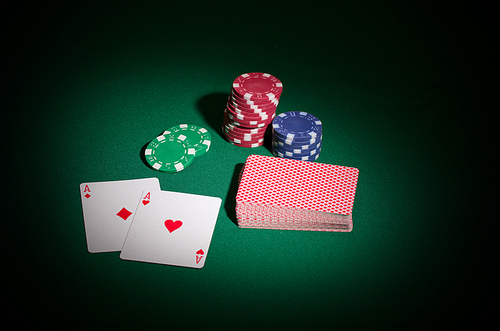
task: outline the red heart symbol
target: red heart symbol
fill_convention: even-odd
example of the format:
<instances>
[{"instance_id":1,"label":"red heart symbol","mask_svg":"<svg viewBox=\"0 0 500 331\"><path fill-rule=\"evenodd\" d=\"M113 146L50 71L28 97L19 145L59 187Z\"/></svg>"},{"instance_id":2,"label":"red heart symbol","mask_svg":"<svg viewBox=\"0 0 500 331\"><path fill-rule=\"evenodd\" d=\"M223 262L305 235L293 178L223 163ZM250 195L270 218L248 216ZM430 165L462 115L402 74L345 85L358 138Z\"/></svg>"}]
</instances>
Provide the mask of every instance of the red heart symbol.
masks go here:
<instances>
[{"instance_id":1,"label":"red heart symbol","mask_svg":"<svg viewBox=\"0 0 500 331\"><path fill-rule=\"evenodd\" d=\"M171 233L182 226L183 223L180 220L174 221L170 219L169 219L165 221L164 224L168 231Z\"/></svg>"},{"instance_id":2,"label":"red heart symbol","mask_svg":"<svg viewBox=\"0 0 500 331\"><path fill-rule=\"evenodd\" d=\"M146 205L150 203L150 201L148 200L142 200L143 205Z\"/></svg>"}]
</instances>

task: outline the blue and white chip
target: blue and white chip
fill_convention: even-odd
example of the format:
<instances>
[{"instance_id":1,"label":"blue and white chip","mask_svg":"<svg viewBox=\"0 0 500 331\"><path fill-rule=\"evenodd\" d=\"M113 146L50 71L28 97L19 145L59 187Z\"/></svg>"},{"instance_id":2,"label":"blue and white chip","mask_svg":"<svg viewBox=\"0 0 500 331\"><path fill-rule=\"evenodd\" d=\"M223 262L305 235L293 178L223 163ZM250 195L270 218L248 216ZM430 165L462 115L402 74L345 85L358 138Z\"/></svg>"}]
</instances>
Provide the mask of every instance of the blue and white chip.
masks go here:
<instances>
[{"instance_id":1,"label":"blue and white chip","mask_svg":"<svg viewBox=\"0 0 500 331\"><path fill-rule=\"evenodd\" d=\"M290 111L278 115L273 119L272 126L275 134L287 140L300 141L317 139L322 133L322 122L315 116L306 112L298 111Z\"/></svg>"}]
</instances>

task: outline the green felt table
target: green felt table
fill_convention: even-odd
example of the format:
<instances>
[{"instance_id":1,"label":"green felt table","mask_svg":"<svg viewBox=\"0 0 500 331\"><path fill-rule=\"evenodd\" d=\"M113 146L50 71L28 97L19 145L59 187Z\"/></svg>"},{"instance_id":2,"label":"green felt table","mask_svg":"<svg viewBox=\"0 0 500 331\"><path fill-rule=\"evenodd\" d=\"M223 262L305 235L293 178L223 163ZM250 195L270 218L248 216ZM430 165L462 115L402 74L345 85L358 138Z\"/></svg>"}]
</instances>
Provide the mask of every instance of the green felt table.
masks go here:
<instances>
[{"instance_id":1,"label":"green felt table","mask_svg":"<svg viewBox=\"0 0 500 331\"><path fill-rule=\"evenodd\" d=\"M8 21L2 71L8 87L2 90L5 116L2 120L3 156L2 192L5 275L4 290L9 307L4 322L14 329L54 326L99 329L221 329L303 329L333 327L340 329L425 329L449 326L456 321L471 327L481 326L490 316L481 298L491 265L485 262L491 244L487 237L495 228L485 211L495 201L485 183L497 181L492 165L481 157L483 150L491 153L495 148L480 136L489 92L476 84L487 83L492 76L485 70L491 57L484 31L489 30L491 9L486 1L474 5L373 2L305 2L293 5L283 2L235 1L168 3L111 1L94 3L24 4L4 13ZM250 149L233 146L220 135L223 113L233 80L244 72L267 72L279 78L284 86L277 113L294 110L310 112L323 121L323 147L318 162L359 168L360 172L353 212L353 231L349 233L239 229L235 223L236 174L250 154L272 155L267 146ZM213 196L223 200L205 266L201 270L120 260L119 253L88 254L78 184L85 182L157 177L163 190ZM211 150L178 174L160 173L146 166L141 156L142 147L164 130L182 122L206 127L212 136Z\"/></svg>"}]
</instances>

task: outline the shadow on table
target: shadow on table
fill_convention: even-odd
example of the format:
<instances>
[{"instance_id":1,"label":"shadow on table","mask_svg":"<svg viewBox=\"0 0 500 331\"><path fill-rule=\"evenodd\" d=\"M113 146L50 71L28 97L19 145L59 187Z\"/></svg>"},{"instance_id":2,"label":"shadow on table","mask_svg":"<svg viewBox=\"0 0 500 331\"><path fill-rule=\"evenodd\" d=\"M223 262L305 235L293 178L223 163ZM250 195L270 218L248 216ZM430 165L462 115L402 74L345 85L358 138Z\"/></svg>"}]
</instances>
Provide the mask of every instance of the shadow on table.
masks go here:
<instances>
[{"instance_id":1,"label":"shadow on table","mask_svg":"<svg viewBox=\"0 0 500 331\"><path fill-rule=\"evenodd\" d=\"M225 201L224 207L227 215L235 225L237 225L236 212L235 213L236 202L235 198L238 190L239 178L240 173L244 165L243 163L239 163L235 165L233 174L231 180L230 185Z\"/></svg>"},{"instance_id":2,"label":"shadow on table","mask_svg":"<svg viewBox=\"0 0 500 331\"><path fill-rule=\"evenodd\" d=\"M145 151L147 147L149 144L149 142L147 143L141 148L140 152L140 156L141 160L144 164L145 165L150 168L151 168L151 167L147 161L145 155Z\"/></svg>"},{"instance_id":3,"label":"shadow on table","mask_svg":"<svg viewBox=\"0 0 500 331\"><path fill-rule=\"evenodd\" d=\"M263 145L271 154L272 152L272 125L268 125L264 138L264 145Z\"/></svg>"},{"instance_id":4,"label":"shadow on table","mask_svg":"<svg viewBox=\"0 0 500 331\"><path fill-rule=\"evenodd\" d=\"M197 107L200 112L203 116L205 120L210 126L213 130L217 132L222 138L224 138L222 134L221 129L223 123L224 111L229 97L229 93L214 93L203 96L197 102Z\"/></svg>"}]
</instances>

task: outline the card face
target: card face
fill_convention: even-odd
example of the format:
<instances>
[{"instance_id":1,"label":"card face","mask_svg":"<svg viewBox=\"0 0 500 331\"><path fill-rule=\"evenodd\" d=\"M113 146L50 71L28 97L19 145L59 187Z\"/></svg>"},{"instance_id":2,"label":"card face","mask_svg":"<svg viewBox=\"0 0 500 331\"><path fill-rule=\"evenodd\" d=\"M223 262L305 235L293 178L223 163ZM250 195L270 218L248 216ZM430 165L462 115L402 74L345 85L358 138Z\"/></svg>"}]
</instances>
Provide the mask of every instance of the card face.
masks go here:
<instances>
[{"instance_id":1,"label":"card face","mask_svg":"<svg viewBox=\"0 0 500 331\"><path fill-rule=\"evenodd\" d=\"M92 253L119 251L121 250L135 213L137 207L141 200L141 195L144 190L159 191L160 187L158 178L147 178L143 179L116 181L84 183L80 184L80 190L88 251Z\"/></svg>"},{"instance_id":2,"label":"card face","mask_svg":"<svg viewBox=\"0 0 500 331\"><path fill-rule=\"evenodd\" d=\"M121 259L196 268L202 268L205 263L222 200L221 198L165 191L144 191L136 212L134 220L130 228L120 255Z\"/></svg>"}]
</instances>

